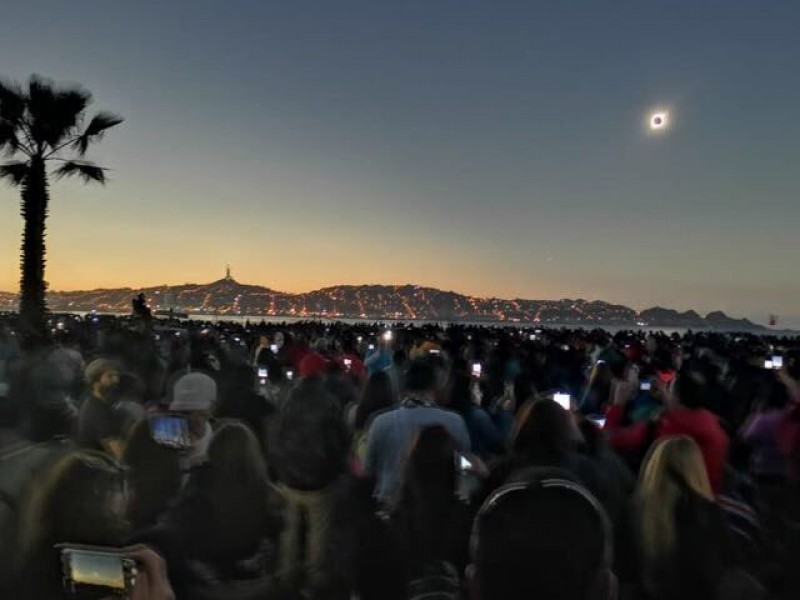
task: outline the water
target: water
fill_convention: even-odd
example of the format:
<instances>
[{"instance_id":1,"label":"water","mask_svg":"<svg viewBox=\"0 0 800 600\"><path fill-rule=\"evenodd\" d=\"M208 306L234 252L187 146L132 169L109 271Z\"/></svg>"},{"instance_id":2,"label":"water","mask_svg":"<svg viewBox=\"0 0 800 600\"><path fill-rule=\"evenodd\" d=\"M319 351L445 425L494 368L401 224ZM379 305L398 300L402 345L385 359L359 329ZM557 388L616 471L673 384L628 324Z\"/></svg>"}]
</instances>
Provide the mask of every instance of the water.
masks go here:
<instances>
[{"instance_id":1,"label":"water","mask_svg":"<svg viewBox=\"0 0 800 600\"><path fill-rule=\"evenodd\" d=\"M243 325L247 322L254 323L264 322L271 325L292 324L312 321L325 324L342 323L349 325L372 325L377 323L387 326L411 326L420 327L431 325L442 327L457 325L527 329L537 328L554 329L601 329L613 334L623 331L658 332L668 335L684 335L690 328L640 326L635 324L627 325L590 325L584 324L547 322L549 323L494 321L451 321L429 320L338 318L244 315L208 315L190 314L186 320L194 322L219 323L229 322ZM773 330L758 332L758 335L766 335L780 337L796 337L799 332L790 330ZM692 331L714 331L720 333L738 333L733 331L692 328ZM102 313L118 317L126 317L131 315L125 313ZM84 316L90 313L84 311L77 311L69 314Z\"/></svg>"}]
</instances>

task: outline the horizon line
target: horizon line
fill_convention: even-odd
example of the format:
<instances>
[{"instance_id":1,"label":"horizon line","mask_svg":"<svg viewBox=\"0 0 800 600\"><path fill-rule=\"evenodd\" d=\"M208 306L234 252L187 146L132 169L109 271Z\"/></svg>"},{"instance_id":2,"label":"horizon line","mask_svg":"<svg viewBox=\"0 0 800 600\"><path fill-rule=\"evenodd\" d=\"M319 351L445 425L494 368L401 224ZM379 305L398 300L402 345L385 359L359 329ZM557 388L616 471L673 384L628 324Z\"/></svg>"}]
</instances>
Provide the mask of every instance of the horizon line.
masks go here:
<instances>
[{"instance_id":1,"label":"horizon line","mask_svg":"<svg viewBox=\"0 0 800 600\"><path fill-rule=\"evenodd\" d=\"M581 301L589 303L602 303L612 306L620 306L634 310L638 316L646 310L657 309L670 310L681 314L689 312L693 312L704 319L710 314L718 312L729 318L743 320L751 320L747 317L733 316L719 309L709 311L704 314L693 308L682 310L667 307L659 304L639 309L620 302L613 302L603 299L571 298L567 297L555 298L504 298L497 296L487 296L475 295L429 286L410 283L398 284L375 283L355 284L337 284L313 289L301 292L287 292L279 290L260 284L243 283L228 275L222 278L205 283L187 282L179 284L162 284L134 287L129 286L117 287L103 287L92 289L60 290L47 290L46 294L88 293L120 290L141 291L157 288L171 288L195 285L199 286L228 281L250 287L259 287L275 293L290 296L301 296L315 292L344 287L388 287L399 288L408 287L432 290L482 300L549 302L572 301ZM0 290L0 294L19 296L20 292L11 292ZM764 325L755 321L750 321L757 325Z\"/></svg>"}]
</instances>

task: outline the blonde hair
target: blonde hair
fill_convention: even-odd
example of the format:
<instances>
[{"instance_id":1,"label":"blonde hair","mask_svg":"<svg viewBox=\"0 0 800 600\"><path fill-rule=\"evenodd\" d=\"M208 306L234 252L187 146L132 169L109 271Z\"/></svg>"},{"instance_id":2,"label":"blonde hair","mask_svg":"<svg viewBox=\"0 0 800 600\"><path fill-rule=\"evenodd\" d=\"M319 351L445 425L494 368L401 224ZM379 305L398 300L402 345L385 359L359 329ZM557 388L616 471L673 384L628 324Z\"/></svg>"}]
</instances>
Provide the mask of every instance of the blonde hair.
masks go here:
<instances>
[{"instance_id":1,"label":"blonde hair","mask_svg":"<svg viewBox=\"0 0 800 600\"><path fill-rule=\"evenodd\" d=\"M675 508L680 498L687 489L710 501L714 500L703 457L699 447L693 439L686 436L677 436L663 439L654 444L645 460L640 473L637 495L638 511L638 527L645 572L651 571L657 561L668 556L675 549L676 539L676 523Z\"/></svg>"}]
</instances>

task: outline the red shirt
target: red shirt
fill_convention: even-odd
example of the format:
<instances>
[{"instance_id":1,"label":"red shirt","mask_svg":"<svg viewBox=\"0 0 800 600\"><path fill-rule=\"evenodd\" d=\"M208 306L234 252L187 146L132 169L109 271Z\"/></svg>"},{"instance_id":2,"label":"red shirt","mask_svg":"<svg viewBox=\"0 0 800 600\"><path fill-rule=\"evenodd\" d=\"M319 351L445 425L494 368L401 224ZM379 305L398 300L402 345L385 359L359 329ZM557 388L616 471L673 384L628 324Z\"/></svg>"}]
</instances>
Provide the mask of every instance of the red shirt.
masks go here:
<instances>
[{"instance_id":1,"label":"red shirt","mask_svg":"<svg viewBox=\"0 0 800 600\"><path fill-rule=\"evenodd\" d=\"M728 451L729 439L719 423L718 417L706 409L693 409L677 406L667 410L661 417L655 429L655 439L681 435L687 436L695 440L703 455L710 483L716 495L721 491L725 461ZM614 404L607 411L605 428L608 432L608 439L613 448L622 454L634 454L646 450L648 423L641 422L625 427L621 426L623 408Z\"/></svg>"},{"instance_id":2,"label":"red shirt","mask_svg":"<svg viewBox=\"0 0 800 600\"><path fill-rule=\"evenodd\" d=\"M360 380L365 380L367 374L365 366L362 360L354 354L346 353L336 360L337 363L344 372L349 372L355 375ZM351 361L349 368L345 365L345 358Z\"/></svg>"}]
</instances>

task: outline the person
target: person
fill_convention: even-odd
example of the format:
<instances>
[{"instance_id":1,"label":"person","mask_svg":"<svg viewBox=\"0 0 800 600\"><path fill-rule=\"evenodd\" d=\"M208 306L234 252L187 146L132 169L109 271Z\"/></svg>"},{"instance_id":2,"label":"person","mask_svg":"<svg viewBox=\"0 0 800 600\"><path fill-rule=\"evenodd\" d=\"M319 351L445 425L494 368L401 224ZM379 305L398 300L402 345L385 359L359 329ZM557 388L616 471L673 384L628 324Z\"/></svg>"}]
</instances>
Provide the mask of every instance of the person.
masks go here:
<instances>
[{"instance_id":1,"label":"person","mask_svg":"<svg viewBox=\"0 0 800 600\"><path fill-rule=\"evenodd\" d=\"M482 459L503 454L506 450L508 438L513 422L513 416L514 406L513 402L507 402L501 397L492 414L474 401L477 383L466 371L466 365L465 361L459 361L455 370L449 394L449 407L459 413L466 423L472 446L472 452Z\"/></svg>"},{"instance_id":2,"label":"person","mask_svg":"<svg viewBox=\"0 0 800 600\"><path fill-rule=\"evenodd\" d=\"M122 459L123 464L128 468L128 483L131 493L127 517L134 531L145 529L154 524L156 519L166 508L169 502L177 495L181 488L180 454L174 449L163 446L153 440L149 419L143 418L133 426L126 441Z\"/></svg>"},{"instance_id":3,"label":"person","mask_svg":"<svg viewBox=\"0 0 800 600\"><path fill-rule=\"evenodd\" d=\"M442 387L442 378L433 362L426 358L412 361L406 377L406 395L400 406L376 417L368 430L365 458L365 472L377 478L376 496L383 502L389 502L396 492L405 459L414 440L422 428L431 425L442 425L454 439L460 452L469 452L471 447L469 435L463 418L455 412L437 406L436 402Z\"/></svg>"},{"instance_id":4,"label":"person","mask_svg":"<svg viewBox=\"0 0 800 600\"><path fill-rule=\"evenodd\" d=\"M217 417L223 419L239 419L249 426L259 441L266 456L268 449L268 439L267 432L269 428L269 424L276 414L277 410L274 404L255 392L253 370L246 364L230 366L221 376L219 392L220 398L219 405L215 412Z\"/></svg>"},{"instance_id":5,"label":"person","mask_svg":"<svg viewBox=\"0 0 800 600\"><path fill-rule=\"evenodd\" d=\"M122 433L127 417L124 411L116 410L113 400L113 395L120 380L121 366L117 361L101 358L93 361L87 366L85 373L87 393L80 407L77 429L77 441L81 447L106 452L117 457L122 455Z\"/></svg>"},{"instance_id":6,"label":"person","mask_svg":"<svg viewBox=\"0 0 800 600\"><path fill-rule=\"evenodd\" d=\"M137 578L132 595L135 600L166 600L173 597L171 588L164 575L161 559L143 546L123 548L123 543L129 532L129 525L125 518L126 507L125 476L120 464L107 454L90 450L78 450L67 455L57 462L27 503L23 521L20 553L22 561L17 580L10 586L14 598L42 600L57 599L63 596L61 566L55 545L63 543L79 544L119 548L122 555L133 559L146 576Z\"/></svg>"},{"instance_id":7,"label":"person","mask_svg":"<svg viewBox=\"0 0 800 600\"><path fill-rule=\"evenodd\" d=\"M368 380L359 402L351 407L345 412L353 433L352 456L352 468L355 473L362 474L366 449L367 433L372 420L378 415L392 408L395 404L395 395L391 379L388 373L382 371L373 374Z\"/></svg>"},{"instance_id":8,"label":"person","mask_svg":"<svg viewBox=\"0 0 800 600\"><path fill-rule=\"evenodd\" d=\"M210 418L217 401L217 386L215 380L203 373L191 372L181 376L174 384L172 400L169 406L170 412L186 416L188 423L190 445L181 458L181 467L185 477L192 468L201 464L206 461L206 455L213 433Z\"/></svg>"},{"instance_id":9,"label":"person","mask_svg":"<svg viewBox=\"0 0 800 600\"><path fill-rule=\"evenodd\" d=\"M330 526L330 510L336 482L346 470L349 436L337 401L325 388L322 379L311 378L299 381L281 406L270 431L270 463L286 502L285 516L286 522L281 541L280 578L285 585L292 586L305 576L312 587L325 585L325 539ZM300 542L305 529L305 543Z\"/></svg>"},{"instance_id":10,"label":"person","mask_svg":"<svg viewBox=\"0 0 800 600\"><path fill-rule=\"evenodd\" d=\"M608 520L599 502L580 484L549 471L532 471L525 480L505 485L494 491L486 500L475 518L471 541L471 565L466 569L471 600L527 600L535 598L557 598L561 600L614 600L617 595L616 579L612 570L613 545Z\"/></svg>"},{"instance_id":11,"label":"person","mask_svg":"<svg viewBox=\"0 0 800 600\"><path fill-rule=\"evenodd\" d=\"M569 473L577 480L587 483L583 478L594 480L591 476L593 469L588 460L580 455L577 450L580 432L571 419L570 414L556 402L547 397L526 402L518 412L511 431L509 442L509 453L493 463L487 485L488 491L497 488L504 483L518 471L535 467L546 467L557 468Z\"/></svg>"},{"instance_id":12,"label":"person","mask_svg":"<svg viewBox=\"0 0 800 600\"><path fill-rule=\"evenodd\" d=\"M254 597L268 595L275 585L273 577L276 569L278 536L282 526L282 500L278 491L269 481L265 463L258 442L249 427L238 421L226 421L215 431L208 448L208 460L192 472L189 482L176 501L160 518L154 527L135 536L136 541L148 543L161 551L166 558L169 574L178 598L223 597L228 593L245 589Z\"/></svg>"},{"instance_id":13,"label":"person","mask_svg":"<svg viewBox=\"0 0 800 600\"><path fill-rule=\"evenodd\" d=\"M618 383L615 388L613 405L609 407L605 426L612 447L623 455L644 454L652 442L661 438L679 435L687 435L696 441L702 451L712 488L718 494L722 488L725 460L728 452L729 440L716 415L704 407L704 399L708 386L706 376L696 363L688 361L682 365L678 376L671 388L659 382L652 382L666 402L665 410L651 423L638 422L627 426L623 423L626 406L638 388L638 382L628 381Z\"/></svg>"},{"instance_id":14,"label":"person","mask_svg":"<svg viewBox=\"0 0 800 600\"><path fill-rule=\"evenodd\" d=\"M767 384L765 392L755 410L742 427L740 431L740 438L750 445L752 451L750 457L750 473L761 482L768 484L780 484L785 481L787 473L786 460L779 447L778 436L778 428L786 408L789 404L790 400L787 387L777 378Z\"/></svg>"},{"instance_id":15,"label":"person","mask_svg":"<svg viewBox=\"0 0 800 600\"><path fill-rule=\"evenodd\" d=\"M733 546L721 512L716 502L700 448L694 440L687 436L665 437L655 443L645 461L640 476L636 499L636 530L640 560L641 587L646 597L653 600L678 598L703 599L716 597L723 578L736 564Z\"/></svg>"},{"instance_id":16,"label":"person","mask_svg":"<svg viewBox=\"0 0 800 600\"><path fill-rule=\"evenodd\" d=\"M442 425L432 425L422 429L413 443L407 460L402 483L389 511L389 529L395 544L396 558L393 562L399 566L399 585L393 587L407 590L406 597L437 593L442 595L451 594L455 597L460 588L459 575L466 566L468 544L472 513L468 505L458 495L458 472L457 461L460 457L457 444Z\"/></svg>"},{"instance_id":17,"label":"person","mask_svg":"<svg viewBox=\"0 0 800 600\"><path fill-rule=\"evenodd\" d=\"M363 384L367 377L367 373L366 368L357 351L356 344L350 337L346 337L342 343L342 354L337 358L336 362L340 367L343 372L356 378L357 381Z\"/></svg>"}]
</instances>

